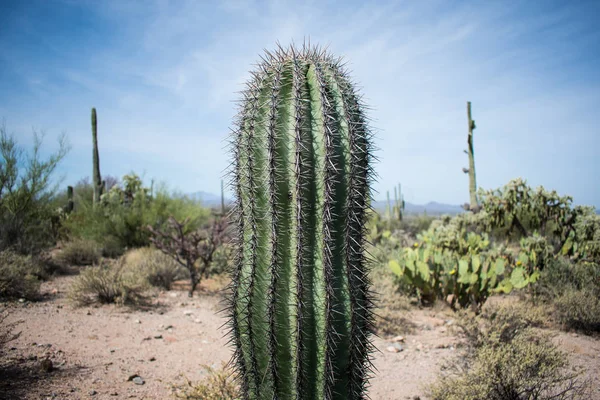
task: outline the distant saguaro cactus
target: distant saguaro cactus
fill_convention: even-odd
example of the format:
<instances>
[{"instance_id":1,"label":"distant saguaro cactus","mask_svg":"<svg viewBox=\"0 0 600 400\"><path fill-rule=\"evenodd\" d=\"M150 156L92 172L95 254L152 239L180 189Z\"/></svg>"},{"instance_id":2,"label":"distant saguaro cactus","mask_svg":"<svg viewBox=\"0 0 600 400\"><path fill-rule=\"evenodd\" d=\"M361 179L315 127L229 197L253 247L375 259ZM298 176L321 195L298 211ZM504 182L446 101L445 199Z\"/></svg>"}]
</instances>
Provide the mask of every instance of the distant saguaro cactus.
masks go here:
<instances>
[{"instance_id":1,"label":"distant saguaro cactus","mask_svg":"<svg viewBox=\"0 0 600 400\"><path fill-rule=\"evenodd\" d=\"M467 102L468 128L468 150L465 150L465 153L467 153L469 158L469 168L463 168L463 173L468 173L469 177L469 184L470 202L468 209L475 212L479 211L479 206L477 196L477 190L475 168L474 153L473 134L473 130L476 128L475 123L471 116L471 102Z\"/></svg>"},{"instance_id":2,"label":"distant saguaro cactus","mask_svg":"<svg viewBox=\"0 0 600 400\"><path fill-rule=\"evenodd\" d=\"M371 335L373 328L372 300L365 251L367 210L370 206L371 158L370 133L361 101L340 61L318 48L305 46L300 49L292 47L267 53L245 90L233 137L234 168L233 177L236 200L238 236L238 255L232 281L229 313L232 341L235 346L235 359L245 399L364 399L370 369Z\"/></svg>"},{"instance_id":3,"label":"distant saguaro cactus","mask_svg":"<svg viewBox=\"0 0 600 400\"><path fill-rule=\"evenodd\" d=\"M72 186L68 186L67 189L67 203L65 206L64 210L66 214L68 214L72 212L74 208L74 206L73 195L74 191Z\"/></svg>"},{"instance_id":4,"label":"distant saguaro cactus","mask_svg":"<svg viewBox=\"0 0 600 400\"><path fill-rule=\"evenodd\" d=\"M99 157L98 143L97 134L97 120L96 109L92 107L91 121L92 127L93 149L93 205L99 203L102 194L104 190L105 185L104 181L102 181L100 172Z\"/></svg>"}]
</instances>

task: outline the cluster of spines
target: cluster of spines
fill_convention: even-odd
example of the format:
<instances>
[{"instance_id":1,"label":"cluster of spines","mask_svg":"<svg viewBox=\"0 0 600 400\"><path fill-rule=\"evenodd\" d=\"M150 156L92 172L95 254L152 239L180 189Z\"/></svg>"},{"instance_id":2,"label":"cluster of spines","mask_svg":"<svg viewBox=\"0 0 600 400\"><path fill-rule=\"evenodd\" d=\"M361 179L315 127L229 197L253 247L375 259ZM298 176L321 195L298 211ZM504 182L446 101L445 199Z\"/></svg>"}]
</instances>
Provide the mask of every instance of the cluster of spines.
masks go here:
<instances>
[{"instance_id":1,"label":"cluster of spines","mask_svg":"<svg viewBox=\"0 0 600 400\"><path fill-rule=\"evenodd\" d=\"M370 205L371 154L370 135L362 105L340 63L318 48L304 47L299 51L293 47L267 54L244 93L242 105L233 136L233 159L232 182L237 197L234 212L238 228L238 253L231 286L228 309L231 340L235 346L234 360L244 395L250 398L364 398L366 385L371 368L369 356L372 350L370 336L373 331L372 301L368 277L368 261L364 253L366 212ZM256 285L266 284L263 308L267 315L256 315L256 302L263 301L255 296ZM259 227L269 226L268 249L259 249ZM287 324L290 349L283 346L276 332L282 323ZM258 250L271 252L267 268L258 258ZM267 365L259 361L257 346L268 351ZM256 203L266 194L268 209L261 209ZM283 272L281 262L289 263L291 270ZM325 309L315 309L318 302L325 300ZM323 285L324 299L319 298L319 284ZM311 74L318 86L307 83ZM320 200L321 204L309 203L310 197ZM313 103L322 108L314 115ZM264 139L256 130L260 123ZM303 229L320 227L320 232Z\"/></svg>"}]
</instances>

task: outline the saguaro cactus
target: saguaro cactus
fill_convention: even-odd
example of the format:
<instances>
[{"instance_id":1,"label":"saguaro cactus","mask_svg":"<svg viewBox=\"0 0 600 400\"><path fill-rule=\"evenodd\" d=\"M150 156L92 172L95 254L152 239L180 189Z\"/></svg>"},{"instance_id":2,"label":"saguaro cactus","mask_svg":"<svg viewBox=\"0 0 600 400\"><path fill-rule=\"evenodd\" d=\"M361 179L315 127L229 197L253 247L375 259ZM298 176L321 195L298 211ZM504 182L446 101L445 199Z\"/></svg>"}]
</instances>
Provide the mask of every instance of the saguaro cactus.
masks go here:
<instances>
[{"instance_id":1,"label":"saguaro cactus","mask_svg":"<svg viewBox=\"0 0 600 400\"><path fill-rule=\"evenodd\" d=\"M366 211L370 207L371 157L370 133L361 101L340 61L319 48L305 46L301 49L292 47L267 54L245 89L233 136L234 170L232 175L236 197L237 225L239 239L237 261L232 280L229 313L232 341L235 346L234 357L245 397L251 399L363 399L370 369L371 334L373 330L372 301L364 246L366 239Z\"/></svg>"},{"instance_id":2,"label":"saguaro cactus","mask_svg":"<svg viewBox=\"0 0 600 400\"><path fill-rule=\"evenodd\" d=\"M468 150L464 150L468 154L469 160L469 169L463 168L463 173L468 173L469 177L469 183L470 203L468 209L475 212L479 210L479 207L477 197L477 190L475 168L474 153L473 134L473 130L476 128L474 119L472 121L471 110L471 102L467 102L468 128Z\"/></svg>"},{"instance_id":3,"label":"saguaro cactus","mask_svg":"<svg viewBox=\"0 0 600 400\"><path fill-rule=\"evenodd\" d=\"M72 186L68 186L67 189L67 203L64 208L65 213L68 214L72 212L74 208L74 206L73 195L74 191Z\"/></svg>"},{"instance_id":4,"label":"saguaro cactus","mask_svg":"<svg viewBox=\"0 0 600 400\"><path fill-rule=\"evenodd\" d=\"M101 180L99 160L99 156L97 134L97 120L96 109L92 108L91 120L92 126L93 150L93 192L93 204L97 204L100 200L100 197L104 191L104 187L105 183Z\"/></svg>"}]
</instances>

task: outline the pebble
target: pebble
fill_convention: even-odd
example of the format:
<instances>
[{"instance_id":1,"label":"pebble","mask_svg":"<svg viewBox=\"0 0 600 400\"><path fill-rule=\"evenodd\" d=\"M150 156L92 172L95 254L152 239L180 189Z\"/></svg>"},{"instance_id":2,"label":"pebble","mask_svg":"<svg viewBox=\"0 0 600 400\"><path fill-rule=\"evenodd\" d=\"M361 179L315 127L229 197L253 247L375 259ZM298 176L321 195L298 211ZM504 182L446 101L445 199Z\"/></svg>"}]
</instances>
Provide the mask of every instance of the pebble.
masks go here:
<instances>
[{"instance_id":1,"label":"pebble","mask_svg":"<svg viewBox=\"0 0 600 400\"><path fill-rule=\"evenodd\" d=\"M163 337L163 336L159 334L160 335L156 335L155 334L154 339L162 339Z\"/></svg>"},{"instance_id":2,"label":"pebble","mask_svg":"<svg viewBox=\"0 0 600 400\"><path fill-rule=\"evenodd\" d=\"M393 343L393 344L387 347L386 350L386 351L394 353L398 353L404 350L404 348L398 343Z\"/></svg>"},{"instance_id":3,"label":"pebble","mask_svg":"<svg viewBox=\"0 0 600 400\"><path fill-rule=\"evenodd\" d=\"M150 363L151 362L156 361L156 358L153 356L149 358Z\"/></svg>"},{"instance_id":4,"label":"pebble","mask_svg":"<svg viewBox=\"0 0 600 400\"><path fill-rule=\"evenodd\" d=\"M141 324L141 321L138 319L136 319L135 322L137 324Z\"/></svg>"},{"instance_id":5,"label":"pebble","mask_svg":"<svg viewBox=\"0 0 600 400\"><path fill-rule=\"evenodd\" d=\"M141 377L137 376L132 379L132 381L137 385L144 385L145 382Z\"/></svg>"},{"instance_id":6,"label":"pebble","mask_svg":"<svg viewBox=\"0 0 600 400\"><path fill-rule=\"evenodd\" d=\"M97 394L97 391L95 390L90 390L89 393L90 396L93 396Z\"/></svg>"},{"instance_id":7,"label":"pebble","mask_svg":"<svg viewBox=\"0 0 600 400\"><path fill-rule=\"evenodd\" d=\"M405 338L402 336L397 336L392 339L393 342L403 342L401 343L405 342Z\"/></svg>"},{"instance_id":8,"label":"pebble","mask_svg":"<svg viewBox=\"0 0 600 400\"><path fill-rule=\"evenodd\" d=\"M189 316L193 314L194 313L190 310L187 310L183 311L183 314L187 316Z\"/></svg>"}]
</instances>

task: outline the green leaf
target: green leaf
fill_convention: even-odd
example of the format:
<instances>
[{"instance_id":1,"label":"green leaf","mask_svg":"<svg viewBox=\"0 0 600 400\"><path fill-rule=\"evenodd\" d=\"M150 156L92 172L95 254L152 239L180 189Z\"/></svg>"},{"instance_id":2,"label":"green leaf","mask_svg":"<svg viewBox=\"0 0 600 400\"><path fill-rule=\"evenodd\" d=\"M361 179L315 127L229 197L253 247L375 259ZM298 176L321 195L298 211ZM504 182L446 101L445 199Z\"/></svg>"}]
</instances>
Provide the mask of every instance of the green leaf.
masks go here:
<instances>
[{"instance_id":1,"label":"green leaf","mask_svg":"<svg viewBox=\"0 0 600 400\"><path fill-rule=\"evenodd\" d=\"M479 269L481 265L481 260L479 255L473 255L472 258L472 270L473 272L477 272Z\"/></svg>"},{"instance_id":2,"label":"green leaf","mask_svg":"<svg viewBox=\"0 0 600 400\"><path fill-rule=\"evenodd\" d=\"M399 276L401 276L403 275L403 271L398 261L394 260L390 260L388 263L388 267L390 268L392 272Z\"/></svg>"},{"instance_id":3,"label":"green leaf","mask_svg":"<svg viewBox=\"0 0 600 400\"><path fill-rule=\"evenodd\" d=\"M495 269L496 275L502 275L505 271L505 263L504 259L500 258L498 258L496 262Z\"/></svg>"},{"instance_id":4,"label":"green leaf","mask_svg":"<svg viewBox=\"0 0 600 400\"><path fill-rule=\"evenodd\" d=\"M514 288L520 289L528 285L528 281L525 277L525 271L522 267L518 267L513 270L510 278L510 282L511 282Z\"/></svg>"},{"instance_id":5,"label":"green leaf","mask_svg":"<svg viewBox=\"0 0 600 400\"><path fill-rule=\"evenodd\" d=\"M534 283L539 279L540 275L540 271L539 270L535 270L529 277L529 281L530 283Z\"/></svg>"},{"instance_id":6,"label":"green leaf","mask_svg":"<svg viewBox=\"0 0 600 400\"><path fill-rule=\"evenodd\" d=\"M529 258L525 252L520 252L518 257L518 261L520 261L523 265L527 265L529 260Z\"/></svg>"},{"instance_id":7,"label":"green leaf","mask_svg":"<svg viewBox=\"0 0 600 400\"><path fill-rule=\"evenodd\" d=\"M390 230L386 230L382 232L382 237L386 239L388 239L391 235L392 234Z\"/></svg>"},{"instance_id":8,"label":"green leaf","mask_svg":"<svg viewBox=\"0 0 600 400\"><path fill-rule=\"evenodd\" d=\"M497 293L501 292L507 294L511 292L513 288L511 281L507 278L508 279L505 279L501 282L499 284L493 291Z\"/></svg>"},{"instance_id":9,"label":"green leaf","mask_svg":"<svg viewBox=\"0 0 600 400\"><path fill-rule=\"evenodd\" d=\"M472 275L474 275L468 272L466 272L462 274L459 274L457 281L458 283L465 284L469 284L471 283Z\"/></svg>"},{"instance_id":10,"label":"green leaf","mask_svg":"<svg viewBox=\"0 0 600 400\"><path fill-rule=\"evenodd\" d=\"M430 271L429 267L427 263L421 261L417 261L417 268L419 273L424 281L428 282L430 275Z\"/></svg>"},{"instance_id":11,"label":"green leaf","mask_svg":"<svg viewBox=\"0 0 600 400\"><path fill-rule=\"evenodd\" d=\"M459 267L458 269L459 277L468 273L469 265L468 261L463 259L462 259L460 260L459 261Z\"/></svg>"}]
</instances>

